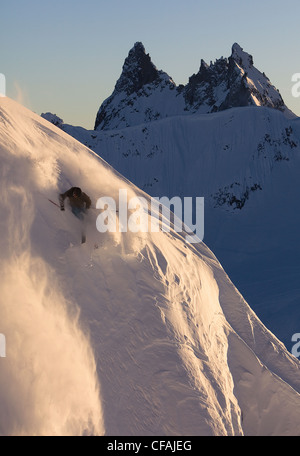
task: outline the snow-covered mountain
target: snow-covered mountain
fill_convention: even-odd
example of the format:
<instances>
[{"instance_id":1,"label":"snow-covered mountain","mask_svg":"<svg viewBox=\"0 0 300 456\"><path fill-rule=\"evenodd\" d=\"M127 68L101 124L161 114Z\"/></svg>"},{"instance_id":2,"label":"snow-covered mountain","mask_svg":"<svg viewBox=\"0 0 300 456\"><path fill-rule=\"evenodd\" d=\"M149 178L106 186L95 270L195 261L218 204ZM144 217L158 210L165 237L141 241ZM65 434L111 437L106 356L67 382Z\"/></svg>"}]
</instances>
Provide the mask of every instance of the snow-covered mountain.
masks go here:
<instances>
[{"instance_id":1,"label":"snow-covered mountain","mask_svg":"<svg viewBox=\"0 0 300 456\"><path fill-rule=\"evenodd\" d=\"M68 209L64 212L48 200L57 201L57 195L72 185L80 186L92 199L94 206L98 198L105 195L117 200L120 188L127 190L129 196L143 196L149 202L149 196L124 178L94 153L53 125L7 98L0 99L1 208L1 233L0 332L6 336L7 345L6 358L0 358L0 435L7 435L238 435L300 435L300 378L299 363L261 322L232 283L211 251L203 243L187 244L182 233L98 232L95 224L100 210L92 209L87 220L87 243L80 245L80 223Z\"/></svg>"},{"instance_id":2,"label":"snow-covered mountain","mask_svg":"<svg viewBox=\"0 0 300 456\"><path fill-rule=\"evenodd\" d=\"M121 75L116 84L112 95L102 103L97 114L95 124L95 130L107 130L131 126L171 116L196 113L210 113L234 107L247 106L268 106L279 110L289 115L294 116L285 105L279 92L271 83L267 76L254 67L252 56L247 53L236 43L232 46L232 52L229 58L221 58L208 65L202 60L198 73L190 76L188 84L177 86L170 76L164 72L157 69L146 52L142 43L137 42L130 51L125 61Z\"/></svg>"}]
</instances>

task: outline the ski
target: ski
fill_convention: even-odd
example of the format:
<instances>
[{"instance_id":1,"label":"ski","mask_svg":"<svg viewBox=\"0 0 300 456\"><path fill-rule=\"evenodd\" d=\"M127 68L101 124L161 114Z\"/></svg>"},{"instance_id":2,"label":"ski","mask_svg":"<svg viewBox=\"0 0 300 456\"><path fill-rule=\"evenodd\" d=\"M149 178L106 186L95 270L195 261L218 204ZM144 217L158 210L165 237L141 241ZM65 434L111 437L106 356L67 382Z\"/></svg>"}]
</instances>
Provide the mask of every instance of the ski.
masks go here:
<instances>
[{"instance_id":1,"label":"ski","mask_svg":"<svg viewBox=\"0 0 300 456\"><path fill-rule=\"evenodd\" d=\"M60 208L60 205L52 200L48 198L48 201Z\"/></svg>"}]
</instances>

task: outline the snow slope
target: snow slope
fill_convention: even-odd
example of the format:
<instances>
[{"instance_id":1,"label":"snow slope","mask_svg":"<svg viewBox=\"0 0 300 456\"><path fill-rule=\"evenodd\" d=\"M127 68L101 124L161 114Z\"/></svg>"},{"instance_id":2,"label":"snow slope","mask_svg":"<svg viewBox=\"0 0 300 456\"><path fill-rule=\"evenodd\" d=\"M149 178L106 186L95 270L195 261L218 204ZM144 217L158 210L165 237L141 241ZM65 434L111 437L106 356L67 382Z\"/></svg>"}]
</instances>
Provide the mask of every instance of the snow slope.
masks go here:
<instances>
[{"instance_id":1,"label":"snow slope","mask_svg":"<svg viewBox=\"0 0 300 456\"><path fill-rule=\"evenodd\" d=\"M280 94L266 75L254 66L252 57L235 42L230 57L219 59L209 65L202 60L198 73L191 76L186 86L177 86L170 76L155 67L142 44L138 42L130 51L112 95L103 102L97 114L94 131L87 131L79 127L64 125L61 119L49 113L42 115L93 150L134 183L153 196L205 196L205 241L215 253L236 285L262 320L291 351L293 345L292 338L299 330L300 310L299 306L300 294L298 279L300 270L298 233L300 221L298 203L300 197L298 184L300 131L299 119L287 108Z\"/></svg>"},{"instance_id":2,"label":"snow slope","mask_svg":"<svg viewBox=\"0 0 300 456\"><path fill-rule=\"evenodd\" d=\"M292 346L291 336L299 331L300 309L300 292L299 288L300 254L299 234L300 216L298 211L300 196L299 178L300 166L300 120L288 118L277 110L264 107L242 107L211 114L173 117L133 127L116 130L96 132L63 125L63 129L93 150L134 183L152 196L205 197L205 220L204 241L214 252L233 281L253 309L267 326L290 350Z\"/></svg>"},{"instance_id":3,"label":"snow slope","mask_svg":"<svg viewBox=\"0 0 300 456\"><path fill-rule=\"evenodd\" d=\"M94 202L101 196L107 195L116 199L120 188L127 189L129 196L138 195L148 196L120 175L95 154L54 126L7 98L0 99L1 208L1 281L0 332L5 334L7 342L7 358L0 358L0 435L13 435L300 435L300 378L299 363L260 321L234 286L211 251L203 243L187 244L182 233L99 233L94 223L99 212L92 208L87 225L87 244L79 245L81 225L68 210L62 212L46 198L57 199L57 193L79 184Z\"/></svg>"}]
</instances>

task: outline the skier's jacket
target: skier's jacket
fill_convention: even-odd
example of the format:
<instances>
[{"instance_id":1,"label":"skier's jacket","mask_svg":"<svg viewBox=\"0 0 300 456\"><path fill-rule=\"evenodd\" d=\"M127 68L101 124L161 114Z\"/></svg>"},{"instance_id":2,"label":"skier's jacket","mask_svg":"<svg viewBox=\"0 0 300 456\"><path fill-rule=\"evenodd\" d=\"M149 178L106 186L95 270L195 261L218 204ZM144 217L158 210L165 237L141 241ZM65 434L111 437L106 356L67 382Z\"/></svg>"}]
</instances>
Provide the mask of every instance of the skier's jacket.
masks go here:
<instances>
[{"instance_id":1,"label":"skier's jacket","mask_svg":"<svg viewBox=\"0 0 300 456\"><path fill-rule=\"evenodd\" d=\"M83 192L82 191L80 196L76 197L73 196L73 193L76 188L77 187L73 187L69 189L69 190L62 194L61 193L59 198L61 209L64 209L64 201L68 196L71 208L85 209L89 209L91 205L91 200L89 196L85 193Z\"/></svg>"}]
</instances>

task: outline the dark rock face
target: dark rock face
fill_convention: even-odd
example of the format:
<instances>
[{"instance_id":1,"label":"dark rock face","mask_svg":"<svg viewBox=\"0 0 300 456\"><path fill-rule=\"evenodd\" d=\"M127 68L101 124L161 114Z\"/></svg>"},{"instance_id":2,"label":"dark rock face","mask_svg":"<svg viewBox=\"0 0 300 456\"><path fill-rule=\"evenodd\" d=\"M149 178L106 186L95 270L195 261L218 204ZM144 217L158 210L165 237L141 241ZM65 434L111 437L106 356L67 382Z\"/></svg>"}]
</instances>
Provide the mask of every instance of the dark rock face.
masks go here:
<instances>
[{"instance_id":1,"label":"dark rock face","mask_svg":"<svg viewBox=\"0 0 300 456\"><path fill-rule=\"evenodd\" d=\"M201 105L207 105L209 112L220 111L234 107L240 107L254 105L267 106L284 111L285 107L282 97L271 84L269 80L264 74L259 72L253 65L253 60L252 56L248 54L236 43L232 47L232 54L228 59L223 57L208 65L202 60L199 72L191 77L184 90L184 95L188 108L194 111L198 110Z\"/></svg>"},{"instance_id":2,"label":"dark rock face","mask_svg":"<svg viewBox=\"0 0 300 456\"><path fill-rule=\"evenodd\" d=\"M159 81L160 73L152 62L149 54L146 54L144 46L141 42L137 42L129 52L128 56L125 60L121 75L117 82L113 93L101 106L97 114L94 130L98 129L99 125L105 130L111 119L116 116L119 116L119 110L117 106L115 108L113 105L114 98L119 94L123 93L128 97L139 92L146 84L150 84ZM128 98L127 105L132 105L133 101Z\"/></svg>"},{"instance_id":3,"label":"dark rock face","mask_svg":"<svg viewBox=\"0 0 300 456\"><path fill-rule=\"evenodd\" d=\"M118 128L115 125L127 126L131 124L130 119L130 115L140 113L142 122L152 121L162 117L157 106L148 102L142 103L137 107L137 100L145 100L156 92L161 92L173 90L176 86L170 77L162 71L158 70L151 60L149 54L146 54L145 49L142 43L137 42L129 52L128 56L125 60L120 77L111 96L105 100L98 111L95 123L95 130L101 129ZM164 93L160 96L163 105Z\"/></svg>"},{"instance_id":4,"label":"dark rock face","mask_svg":"<svg viewBox=\"0 0 300 456\"><path fill-rule=\"evenodd\" d=\"M159 72L153 64L149 55L145 53L145 49L142 43L137 42L131 50L123 65L123 70L121 76L117 82L115 88L117 92L125 91L127 95L131 95L132 93L137 92L146 84L150 84L151 83L159 78Z\"/></svg>"},{"instance_id":5,"label":"dark rock face","mask_svg":"<svg viewBox=\"0 0 300 456\"><path fill-rule=\"evenodd\" d=\"M185 100L188 107L196 109L202 104L206 104L211 107L213 107L217 101L216 97L214 95L214 89L222 83L226 83L226 87L228 84L227 77L228 67L228 63L227 59L222 58L209 66L202 60L201 61L199 72L191 76L187 85L185 86L184 93Z\"/></svg>"}]
</instances>

